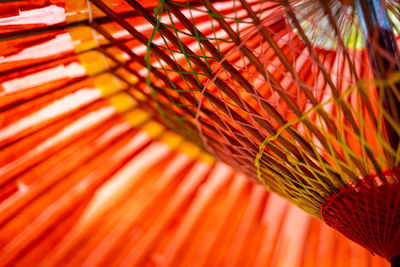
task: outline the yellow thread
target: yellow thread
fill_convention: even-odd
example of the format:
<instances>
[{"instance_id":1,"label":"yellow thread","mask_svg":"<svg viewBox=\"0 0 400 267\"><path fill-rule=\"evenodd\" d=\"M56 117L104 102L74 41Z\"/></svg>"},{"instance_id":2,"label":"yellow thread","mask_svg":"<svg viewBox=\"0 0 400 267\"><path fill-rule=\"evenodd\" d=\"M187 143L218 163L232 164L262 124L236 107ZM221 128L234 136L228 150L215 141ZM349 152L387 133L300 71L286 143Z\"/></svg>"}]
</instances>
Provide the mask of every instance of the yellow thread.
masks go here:
<instances>
[{"instance_id":1,"label":"yellow thread","mask_svg":"<svg viewBox=\"0 0 400 267\"><path fill-rule=\"evenodd\" d=\"M369 97L371 88L387 88L400 80L400 73L396 73L385 80L367 80L361 81L349 87L336 98L332 98L325 102L317 105L303 113L301 117L294 119L278 129L274 135L267 136L259 146L259 150L254 162L257 172L257 177L267 188L274 191L283 196L296 205L315 216L320 217L320 207L325 198L344 187L353 182L357 182L369 174L379 171L364 151L370 151L374 157L379 159L378 165L388 168L395 166L393 161L383 153L396 157L396 162L400 160L400 151L394 151L385 139L379 127L384 117L400 134L400 127L384 108L382 102L373 103L377 113L371 114L378 117L377 129L367 129L372 124L366 121L366 116L361 113L362 109L358 106L351 105L348 101L348 96L354 95L355 90L363 90L357 95L365 95L368 101L375 101L376 96ZM334 105L339 112L344 112L342 107L345 107L358 124L359 134L354 131L353 127L348 124L343 123L344 117L340 114L328 117L337 127L337 137L327 129L321 114L318 110L323 110L326 105ZM320 131L325 142L328 147L326 148L315 142L317 138L308 130L311 126ZM291 137L291 132L301 136L310 147L314 156L311 162L309 158L311 154L306 148ZM290 151L288 147L284 147L283 139L297 149L297 157L294 156L295 151ZM352 140L362 147L363 153L355 152L352 145ZM286 158L282 159L275 153L274 149L282 153ZM365 138L374 138L373 143ZM273 162L282 165L277 167ZM271 149L266 150L269 145Z\"/></svg>"}]
</instances>

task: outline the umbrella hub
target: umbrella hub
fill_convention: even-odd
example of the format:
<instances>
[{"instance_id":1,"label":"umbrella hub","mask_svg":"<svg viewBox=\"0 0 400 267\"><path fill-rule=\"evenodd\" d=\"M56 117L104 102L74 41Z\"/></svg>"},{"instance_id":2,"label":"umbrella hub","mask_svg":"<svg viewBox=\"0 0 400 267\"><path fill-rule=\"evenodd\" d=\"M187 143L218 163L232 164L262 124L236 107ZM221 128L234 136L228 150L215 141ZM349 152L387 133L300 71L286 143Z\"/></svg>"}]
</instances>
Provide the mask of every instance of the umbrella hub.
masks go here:
<instances>
[{"instance_id":1,"label":"umbrella hub","mask_svg":"<svg viewBox=\"0 0 400 267\"><path fill-rule=\"evenodd\" d=\"M370 250L370 252L377 254L389 260L399 258L400 252L400 184L396 181L400 174L400 169L398 169L388 171L365 178L358 185L350 185L342 190L338 193L327 198L327 204L322 205L321 214L325 222L330 226L336 229L349 238Z\"/></svg>"}]
</instances>

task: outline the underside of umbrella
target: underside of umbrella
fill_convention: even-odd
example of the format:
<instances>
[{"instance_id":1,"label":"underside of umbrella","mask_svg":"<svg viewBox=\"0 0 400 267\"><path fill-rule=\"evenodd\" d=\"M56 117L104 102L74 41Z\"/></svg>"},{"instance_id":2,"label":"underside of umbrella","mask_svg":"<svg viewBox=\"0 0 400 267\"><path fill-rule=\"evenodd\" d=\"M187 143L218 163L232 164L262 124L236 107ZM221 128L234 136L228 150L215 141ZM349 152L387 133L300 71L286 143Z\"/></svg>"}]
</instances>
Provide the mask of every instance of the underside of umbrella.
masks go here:
<instances>
[{"instance_id":1,"label":"underside of umbrella","mask_svg":"<svg viewBox=\"0 0 400 267\"><path fill-rule=\"evenodd\" d=\"M399 40L400 14L398 1L314 1L308 0L286 1L113 1L91 0L90 2L34 3L27 1L6 3L0 25L1 46L5 52L0 59L0 69L3 73L0 105L3 111L0 144L7 148L37 132L37 140L44 140L42 126L54 130L64 124L56 120L96 101L96 109L102 110L101 98L109 95L117 105L106 116L131 109L116 92L123 90L129 94L134 104L152 114L155 119L249 177L260 181L266 186L373 252L395 263L400 253L400 190L399 179L400 145ZM23 169L5 169L0 182L8 185ZM26 161L33 166L39 159L28 155ZM89 81L85 78L88 74L96 76Z\"/></svg>"}]
</instances>

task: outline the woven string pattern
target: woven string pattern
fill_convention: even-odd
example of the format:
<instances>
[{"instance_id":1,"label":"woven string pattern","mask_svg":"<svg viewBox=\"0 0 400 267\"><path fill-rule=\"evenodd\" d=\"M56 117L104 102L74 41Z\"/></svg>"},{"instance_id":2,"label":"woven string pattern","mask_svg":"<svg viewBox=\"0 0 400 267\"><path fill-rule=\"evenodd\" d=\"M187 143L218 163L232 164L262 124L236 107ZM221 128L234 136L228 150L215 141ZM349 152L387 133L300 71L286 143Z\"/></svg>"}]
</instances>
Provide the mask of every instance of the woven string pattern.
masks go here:
<instances>
[{"instance_id":1,"label":"woven string pattern","mask_svg":"<svg viewBox=\"0 0 400 267\"><path fill-rule=\"evenodd\" d=\"M400 217L398 216L400 207L400 187L398 183L390 183L384 182L384 179L392 179L393 176L399 177L399 169L398 168L385 172L381 177L374 175L366 178L356 186L350 186L341 192L328 198L328 203L322 207L322 215L326 223L333 228L337 229L349 238L353 240L381 256L385 258L390 259L400 254ZM347 207L352 205L352 210Z\"/></svg>"},{"instance_id":2,"label":"woven string pattern","mask_svg":"<svg viewBox=\"0 0 400 267\"><path fill-rule=\"evenodd\" d=\"M399 162L399 150L388 142L382 124L387 123L398 135L400 132L394 113L386 109L381 96L396 87L400 76L396 74L384 80L373 79L366 51L360 44L362 32L354 15L354 8L337 1L328 4L316 1L221 1L215 2L159 1L153 10L135 1L125 1L139 14L137 19L126 19L119 17L101 1L93 0L94 4L127 31L132 39L118 45L142 66L136 72L148 86L159 112L172 127L216 156L250 176L260 180L269 188L284 196L313 215L320 216L320 208L325 198L371 174L395 167ZM389 5L394 26L398 26L398 10Z\"/></svg>"}]
</instances>

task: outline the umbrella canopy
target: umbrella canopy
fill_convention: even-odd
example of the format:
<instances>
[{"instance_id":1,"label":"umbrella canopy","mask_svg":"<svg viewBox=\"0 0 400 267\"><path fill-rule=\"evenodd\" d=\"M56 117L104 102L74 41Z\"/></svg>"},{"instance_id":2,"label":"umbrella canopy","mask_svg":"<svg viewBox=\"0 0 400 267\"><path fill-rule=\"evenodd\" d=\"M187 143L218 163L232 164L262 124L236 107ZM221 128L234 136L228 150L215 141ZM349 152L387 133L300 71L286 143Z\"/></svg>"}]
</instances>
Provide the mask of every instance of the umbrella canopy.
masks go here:
<instances>
[{"instance_id":1,"label":"umbrella canopy","mask_svg":"<svg viewBox=\"0 0 400 267\"><path fill-rule=\"evenodd\" d=\"M157 121L157 116L129 94L138 91L126 89L126 84L112 72L112 66L101 66L101 58L95 50L76 55L72 53L43 62L31 61L16 75L2 83L3 88L15 88L15 94L3 91L4 96L15 96L14 100L4 97L1 129L2 143L0 171L2 179L0 194L0 265L36 265L57 266L62 265L111 266L193 266L235 266L333 266L340 262L345 266L386 266L384 260L373 256L362 248L265 189L223 163L219 162ZM38 50L45 54L52 51L45 44L57 38L57 34L43 42L25 43L25 49L40 45L45 48ZM138 85L132 76L127 75L134 87ZM15 87L8 87L13 81Z\"/></svg>"},{"instance_id":2,"label":"umbrella canopy","mask_svg":"<svg viewBox=\"0 0 400 267\"><path fill-rule=\"evenodd\" d=\"M40 99L42 104L32 114L47 114L37 120L29 134L19 137L20 133L14 132L14 141L3 147L0 168L2 180L0 208L0 265L75 266L223 266L334 266L339 263L343 266L386 266L387 263L305 213L228 166L215 160L196 146L169 130L148 112L142 109L130 95L120 91L88 102L85 106L77 109L64 99L73 99L77 103L74 90L62 96L49 98L45 95L27 99L25 103L9 108L8 113ZM102 80L103 85L119 80L110 74ZM13 121L21 123L34 115L26 113ZM48 124L52 109L60 115ZM66 73L60 68L50 74L54 77ZM91 76L86 73L83 80L94 79L99 76ZM77 93L80 89L80 81L67 83L77 86ZM94 84L91 90L102 90ZM51 79L42 74L42 80ZM62 115L61 107L68 111Z\"/></svg>"},{"instance_id":3,"label":"umbrella canopy","mask_svg":"<svg viewBox=\"0 0 400 267\"><path fill-rule=\"evenodd\" d=\"M9 146L66 116L120 90L127 91L134 99L134 104L149 111L159 111L154 116L169 127L250 177L261 180L264 184L315 216L323 218L327 223L381 256L391 259L399 254L399 196L397 142L399 132L396 103L399 76L396 72L398 64L397 54L390 54L385 47L365 33L369 28L359 24L355 18L357 1L331 1L330 5L321 1L234 1L201 2L103 1L93 0L91 5L86 2L8 2L5 6L0 28L4 53L0 59L4 73L2 103L4 114L0 144ZM388 20L393 28L398 27L399 12L394 1L387 1ZM6 185L19 173L17 169L1 178ZM130 108L122 104L109 113ZM48 99L58 99L53 105L46 105ZM118 96L112 101L125 103ZM87 81L87 74L96 76Z\"/></svg>"}]
</instances>

